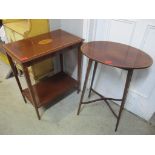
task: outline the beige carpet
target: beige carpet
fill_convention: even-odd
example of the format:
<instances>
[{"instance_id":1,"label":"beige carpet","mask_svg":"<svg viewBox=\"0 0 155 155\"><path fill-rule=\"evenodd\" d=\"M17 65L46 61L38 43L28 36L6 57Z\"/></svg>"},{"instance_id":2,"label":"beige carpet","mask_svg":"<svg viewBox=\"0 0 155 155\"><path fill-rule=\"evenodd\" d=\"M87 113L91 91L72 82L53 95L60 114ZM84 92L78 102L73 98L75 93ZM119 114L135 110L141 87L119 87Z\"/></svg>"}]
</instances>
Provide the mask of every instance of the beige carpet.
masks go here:
<instances>
[{"instance_id":1,"label":"beige carpet","mask_svg":"<svg viewBox=\"0 0 155 155\"><path fill-rule=\"evenodd\" d=\"M42 116L40 121L37 119L35 111L31 104L25 104L23 100L14 78L11 78L7 80L4 78L9 68L0 61L0 134L155 134L155 128L151 126L143 120L128 112L124 110L123 113L118 130L117 132L114 132L114 129L116 121L115 117L111 113L106 104L103 104L103 102L99 102L83 106L81 112L79 116L76 115L79 99L80 95L75 92L71 94L65 98L61 100L56 104L46 109L42 108L39 109ZM112 103L112 107L117 111L118 110L118 106ZM23 85L26 86L23 76L20 79Z\"/></svg>"}]
</instances>

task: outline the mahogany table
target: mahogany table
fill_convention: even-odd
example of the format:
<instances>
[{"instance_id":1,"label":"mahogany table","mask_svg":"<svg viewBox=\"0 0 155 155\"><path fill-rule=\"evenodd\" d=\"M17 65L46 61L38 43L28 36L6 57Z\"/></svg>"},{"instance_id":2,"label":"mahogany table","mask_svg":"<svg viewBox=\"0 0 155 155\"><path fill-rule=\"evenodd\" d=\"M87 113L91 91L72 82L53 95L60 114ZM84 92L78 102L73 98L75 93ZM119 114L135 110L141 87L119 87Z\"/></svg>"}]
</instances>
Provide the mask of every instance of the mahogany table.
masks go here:
<instances>
[{"instance_id":1,"label":"mahogany table","mask_svg":"<svg viewBox=\"0 0 155 155\"><path fill-rule=\"evenodd\" d=\"M115 131L117 131L122 111L124 107L127 95L131 80L134 68L135 69L142 69L147 68L151 66L153 62L152 58L147 54L140 50L130 46L118 43L105 41L96 41L92 42L86 43L82 45L81 50L84 55L89 58L86 75L83 88L81 97L77 114L79 115L81 106L83 104L87 104L98 101L104 100L114 115L117 119L116 128L115 126ZM127 74L125 86L123 94L123 97L120 99L109 98L105 97L99 93L97 92L92 88L98 63L126 70ZM98 99L86 102L83 102L83 99L88 79L91 68L93 61L95 62L94 65L93 73L91 83L89 94L89 98L90 96L92 91L101 97ZM119 101L121 101L121 105L120 107L119 114L117 115L112 108L109 103L108 100Z\"/></svg>"},{"instance_id":2,"label":"mahogany table","mask_svg":"<svg viewBox=\"0 0 155 155\"><path fill-rule=\"evenodd\" d=\"M83 41L83 39L66 32L62 30L57 30L44 34L40 35L30 38L6 44L3 47L7 54L7 56L14 74L25 103L26 103L26 98L31 102L35 109L37 114L38 119L40 120L40 117L38 108L45 105L54 100L58 98L57 97L65 95L68 92L75 89L80 90L81 68L81 53L80 48ZM29 74L28 69L28 67L34 64L47 58L52 57L57 55L59 54L60 56L60 60L61 70L60 72L33 85L32 85ZM67 74L63 72L63 56L62 54L66 52L68 49L72 49L73 48L77 48L78 52L78 67L77 80L76 80L72 78ZM17 71L16 64L20 64L20 65L23 69L23 73L24 73L28 88L24 89L22 89L17 73Z\"/></svg>"}]
</instances>

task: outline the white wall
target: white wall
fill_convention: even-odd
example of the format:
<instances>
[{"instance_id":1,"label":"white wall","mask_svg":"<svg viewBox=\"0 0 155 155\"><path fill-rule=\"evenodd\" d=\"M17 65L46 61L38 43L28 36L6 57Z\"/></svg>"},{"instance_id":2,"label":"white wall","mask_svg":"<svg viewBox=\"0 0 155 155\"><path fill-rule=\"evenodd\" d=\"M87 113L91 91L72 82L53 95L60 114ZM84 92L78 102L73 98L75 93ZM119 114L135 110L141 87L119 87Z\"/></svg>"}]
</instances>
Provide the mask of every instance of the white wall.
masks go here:
<instances>
[{"instance_id":1,"label":"white wall","mask_svg":"<svg viewBox=\"0 0 155 155\"><path fill-rule=\"evenodd\" d=\"M82 37L83 33L83 20L81 19L62 19L61 22L61 28L66 31L76 35L80 37Z\"/></svg>"},{"instance_id":2,"label":"white wall","mask_svg":"<svg viewBox=\"0 0 155 155\"><path fill-rule=\"evenodd\" d=\"M61 29L62 29L68 32L78 36L81 37L82 37L83 33L83 20L81 19L62 19L61 22ZM77 49L74 49L75 50L68 51L68 52L64 54L64 70L70 74L73 78L77 79ZM74 51L76 50L76 52Z\"/></svg>"},{"instance_id":3,"label":"white wall","mask_svg":"<svg viewBox=\"0 0 155 155\"><path fill-rule=\"evenodd\" d=\"M61 19L49 19L50 27L50 31L53 31L61 28ZM54 67L54 72L57 73L60 69L60 67L59 56L55 56L57 57L53 57Z\"/></svg>"},{"instance_id":4,"label":"white wall","mask_svg":"<svg viewBox=\"0 0 155 155\"><path fill-rule=\"evenodd\" d=\"M50 27L51 30L61 29L60 28L66 31L76 35L80 37L82 37L83 33L83 20L81 19L49 19Z\"/></svg>"},{"instance_id":5,"label":"white wall","mask_svg":"<svg viewBox=\"0 0 155 155\"><path fill-rule=\"evenodd\" d=\"M81 37L82 37L83 33L83 20L81 19L51 19L49 20L50 22L50 26L51 30L61 29L78 36ZM77 52L75 52L76 49L73 50L75 51L69 51L63 55L64 61L64 70L68 73L74 78L76 79L77 77ZM54 60L55 72L58 72L60 69L60 65L59 56L57 56Z\"/></svg>"},{"instance_id":6,"label":"white wall","mask_svg":"<svg viewBox=\"0 0 155 155\"><path fill-rule=\"evenodd\" d=\"M50 26L50 30L54 30L62 28L61 27L61 19L49 19Z\"/></svg>"}]
</instances>

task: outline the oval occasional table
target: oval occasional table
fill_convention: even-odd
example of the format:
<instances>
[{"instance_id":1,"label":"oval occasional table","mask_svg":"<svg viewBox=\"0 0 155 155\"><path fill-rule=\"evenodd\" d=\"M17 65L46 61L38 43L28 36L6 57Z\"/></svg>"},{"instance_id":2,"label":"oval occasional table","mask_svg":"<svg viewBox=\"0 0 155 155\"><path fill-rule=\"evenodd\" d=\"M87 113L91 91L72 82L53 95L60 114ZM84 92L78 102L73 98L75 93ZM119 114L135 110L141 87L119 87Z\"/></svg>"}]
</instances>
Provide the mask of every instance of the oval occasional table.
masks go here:
<instances>
[{"instance_id":1,"label":"oval occasional table","mask_svg":"<svg viewBox=\"0 0 155 155\"><path fill-rule=\"evenodd\" d=\"M112 112L117 119L116 128L115 126L115 131L117 131L122 111L124 107L130 84L132 78L133 70L136 69L142 69L147 68L151 66L153 62L152 58L147 54L140 50L130 46L124 44L106 41L93 41L95 42L90 42L86 43L81 46L81 50L84 55L89 58L84 84L82 92L78 110L77 114L79 115L81 106L83 104L88 104L94 102L103 100L105 101ZM99 63L113 67L119 68L127 71L127 74L125 86L123 94L123 97L120 99L109 98L105 97L97 92L92 88L98 63ZM93 62L95 62L94 65L93 73L89 92L89 98L92 90L95 93L100 96L100 97L101 98L86 102L83 102L83 99L88 79L89 75L92 65ZM108 100L119 101L121 101L121 105L119 110L119 114L117 115L112 108L109 103Z\"/></svg>"}]
</instances>

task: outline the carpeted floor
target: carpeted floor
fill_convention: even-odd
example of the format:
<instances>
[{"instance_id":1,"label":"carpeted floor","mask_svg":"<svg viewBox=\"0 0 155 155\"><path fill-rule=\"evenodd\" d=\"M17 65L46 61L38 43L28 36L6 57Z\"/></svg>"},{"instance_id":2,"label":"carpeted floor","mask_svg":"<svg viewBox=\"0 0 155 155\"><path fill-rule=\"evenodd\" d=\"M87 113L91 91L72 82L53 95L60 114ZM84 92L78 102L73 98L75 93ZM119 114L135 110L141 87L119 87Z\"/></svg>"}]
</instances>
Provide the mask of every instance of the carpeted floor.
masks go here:
<instances>
[{"instance_id":1,"label":"carpeted floor","mask_svg":"<svg viewBox=\"0 0 155 155\"><path fill-rule=\"evenodd\" d=\"M94 134L149 134L155 134L155 128L153 127L143 120L130 113L125 110L123 112L119 127L117 132L114 132L114 128L115 126L116 120L108 108L106 104L103 104L103 102L99 102L83 106L81 112L79 116L76 115L80 94L79 95L75 92L66 97L55 104L47 108L40 108L41 116L42 119L40 121L38 120L34 109L31 104L25 104L23 100L14 78L11 78L7 80L4 78L6 74L9 69L6 65L0 62L0 134L61 134L85 134L89 135ZM117 111L119 107L111 102L112 107ZM26 86L23 76L20 79L23 85ZM96 96L92 94L92 98Z\"/></svg>"}]
</instances>

